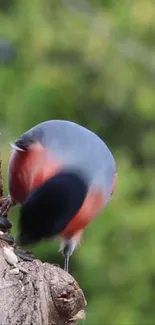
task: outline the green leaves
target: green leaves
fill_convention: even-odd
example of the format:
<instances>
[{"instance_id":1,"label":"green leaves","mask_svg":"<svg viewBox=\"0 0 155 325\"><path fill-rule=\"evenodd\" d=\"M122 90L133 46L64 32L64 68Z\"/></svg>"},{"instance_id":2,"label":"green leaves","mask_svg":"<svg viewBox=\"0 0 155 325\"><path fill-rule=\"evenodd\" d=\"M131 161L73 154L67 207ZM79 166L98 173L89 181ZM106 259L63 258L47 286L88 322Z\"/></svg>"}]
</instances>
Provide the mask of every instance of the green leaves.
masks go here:
<instances>
[{"instance_id":1,"label":"green leaves","mask_svg":"<svg viewBox=\"0 0 155 325\"><path fill-rule=\"evenodd\" d=\"M155 229L154 206L155 191L154 180L155 148L154 144L155 132L155 71L154 46L155 32L154 24L155 18L155 7L153 1L128 0L110 1L54 1L31 1L19 0L12 2L0 12L0 26L2 38L9 41L16 53L14 60L0 64L0 114L2 135L1 140L6 192L7 190L7 165L10 152L9 142L12 141L24 131L35 124L48 119L56 118L73 120L90 128L101 136L111 148L116 158L118 169L118 182L113 199L100 217L93 221L86 231L80 247L76 251L71 260L71 272L79 282L85 293L88 301L86 324L132 324L154 324L155 320L154 304L155 268L154 250L155 246ZM57 251L57 243L45 242L33 248L36 255L42 259L63 265L63 259ZM18 212L16 208L10 214L14 226L13 230L15 235L18 229L16 224Z\"/></svg>"}]
</instances>

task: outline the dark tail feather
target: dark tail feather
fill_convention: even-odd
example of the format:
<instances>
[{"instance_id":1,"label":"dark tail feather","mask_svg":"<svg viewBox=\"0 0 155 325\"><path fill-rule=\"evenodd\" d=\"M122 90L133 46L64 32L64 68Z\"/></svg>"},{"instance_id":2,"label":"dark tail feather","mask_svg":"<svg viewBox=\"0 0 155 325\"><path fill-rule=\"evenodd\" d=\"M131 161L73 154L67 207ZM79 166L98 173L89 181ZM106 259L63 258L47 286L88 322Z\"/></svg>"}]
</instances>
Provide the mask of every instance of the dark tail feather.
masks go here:
<instances>
[{"instance_id":1,"label":"dark tail feather","mask_svg":"<svg viewBox=\"0 0 155 325\"><path fill-rule=\"evenodd\" d=\"M81 174L76 172L68 171L63 171L48 180L31 193L22 206L20 210L20 217L19 226L20 230L19 239L22 245L36 242L44 238L52 237L59 234L63 231L70 221L75 215L82 205L87 194L88 189L88 185Z\"/></svg>"}]
</instances>

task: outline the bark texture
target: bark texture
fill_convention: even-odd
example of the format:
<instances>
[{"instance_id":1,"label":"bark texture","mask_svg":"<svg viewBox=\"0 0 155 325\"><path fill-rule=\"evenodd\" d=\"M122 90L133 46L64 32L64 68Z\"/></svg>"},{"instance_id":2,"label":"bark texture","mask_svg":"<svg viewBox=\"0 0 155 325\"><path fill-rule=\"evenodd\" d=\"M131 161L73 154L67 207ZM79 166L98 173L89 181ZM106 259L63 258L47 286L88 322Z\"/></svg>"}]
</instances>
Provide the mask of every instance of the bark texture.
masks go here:
<instances>
[{"instance_id":1,"label":"bark texture","mask_svg":"<svg viewBox=\"0 0 155 325\"><path fill-rule=\"evenodd\" d=\"M4 247L8 247L11 250L6 242L0 239L0 321L0 325L50 325L60 325L68 323L74 325L78 319L83 319L85 315L84 310L86 303L83 293L72 276L60 268L56 266L36 260L28 262L18 262L17 265L10 265L13 264L11 259L7 257Z\"/></svg>"},{"instance_id":2,"label":"bark texture","mask_svg":"<svg viewBox=\"0 0 155 325\"><path fill-rule=\"evenodd\" d=\"M8 212L13 203L10 197L3 197L3 185L1 164L2 164L0 152L0 237L0 325L62 325L67 323L74 325L79 319L83 319L85 316L84 309L86 302L83 293L72 276L60 268L56 266L36 260L24 262L16 256L13 246L16 247L11 240L9 243L4 240L4 236L9 236L11 225L8 220L7 217Z\"/></svg>"}]
</instances>

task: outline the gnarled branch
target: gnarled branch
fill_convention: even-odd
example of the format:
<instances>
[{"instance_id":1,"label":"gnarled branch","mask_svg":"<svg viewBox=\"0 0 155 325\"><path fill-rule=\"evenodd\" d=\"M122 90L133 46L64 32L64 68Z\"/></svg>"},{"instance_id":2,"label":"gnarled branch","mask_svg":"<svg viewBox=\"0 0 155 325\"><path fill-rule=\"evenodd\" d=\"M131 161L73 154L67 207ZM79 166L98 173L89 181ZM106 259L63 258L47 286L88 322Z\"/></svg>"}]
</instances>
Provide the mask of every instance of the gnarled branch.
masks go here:
<instances>
[{"instance_id":1,"label":"gnarled branch","mask_svg":"<svg viewBox=\"0 0 155 325\"><path fill-rule=\"evenodd\" d=\"M0 245L0 325L11 325L18 324L27 325L31 324L36 325L46 325L51 324L56 325L68 323L75 324L77 319L81 319L84 318L84 309L86 302L83 294L76 281L72 277L72 276L57 266L51 265L47 263L43 263L38 260L34 260L30 262L20 262L15 266L9 264L6 258L4 247L6 247L6 243L1 240Z\"/></svg>"},{"instance_id":2,"label":"gnarled branch","mask_svg":"<svg viewBox=\"0 0 155 325\"><path fill-rule=\"evenodd\" d=\"M3 239L7 236L6 228L4 233L6 234L0 233L0 310L0 325L7 325L62 325L67 323L74 325L78 319L83 319L85 315L84 309L86 302L82 291L72 276L60 268L48 263L43 263L39 260L23 261L15 255L16 250ZM7 213L10 206L10 198L3 198L3 186L1 164L1 155L0 158L0 214L1 224L3 227L3 221L7 222ZM1 228L0 231L4 229Z\"/></svg>"}]
</instances>

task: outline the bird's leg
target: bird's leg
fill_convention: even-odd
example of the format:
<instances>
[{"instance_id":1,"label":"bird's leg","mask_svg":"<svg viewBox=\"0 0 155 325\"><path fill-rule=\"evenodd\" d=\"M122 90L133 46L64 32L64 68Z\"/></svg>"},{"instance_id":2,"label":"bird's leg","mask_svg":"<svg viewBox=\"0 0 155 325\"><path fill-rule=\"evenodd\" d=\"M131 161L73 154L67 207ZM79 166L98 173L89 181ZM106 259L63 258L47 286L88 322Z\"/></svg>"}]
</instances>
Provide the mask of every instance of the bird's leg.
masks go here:
<instances>
[{"instance_id":1,"label":"bird's leg","mask_svg":"<svg viewBox=\"0 0 155 325\"><path fill-rule=\"evenodd\" d=\"M64 270L68 273L69 266L69 262L70 256L68 253L64 253Z\"/></svg>"},{"instance_id":2,"label":"bird's leg","mask_svg":"<svg viewBox=\"0 0 155 325\"><path fill-rule=\"evenodd\" d=\"M67 273L69 269L69 265L70 257L71 256L76 245L75 244L73 240L71 239L67 239L69 240L63 240L61 243L60 250L64 256L64 269Z\"/></svg>"},{"instance_id":3,"label":"bird's leg","mask_svg":"<svg viewBox=\"0 0 155 325\"><path fill-rule=\"evenodd\" d=\"M68 272L69 266L70 257L73 253L79 243L83 233L83 230L84 229L80 230L70 238L66 239L63 239L61 242L60 250L64 256L65 259L64 264L64 270Z\"/></svg>"}]
</instances>

